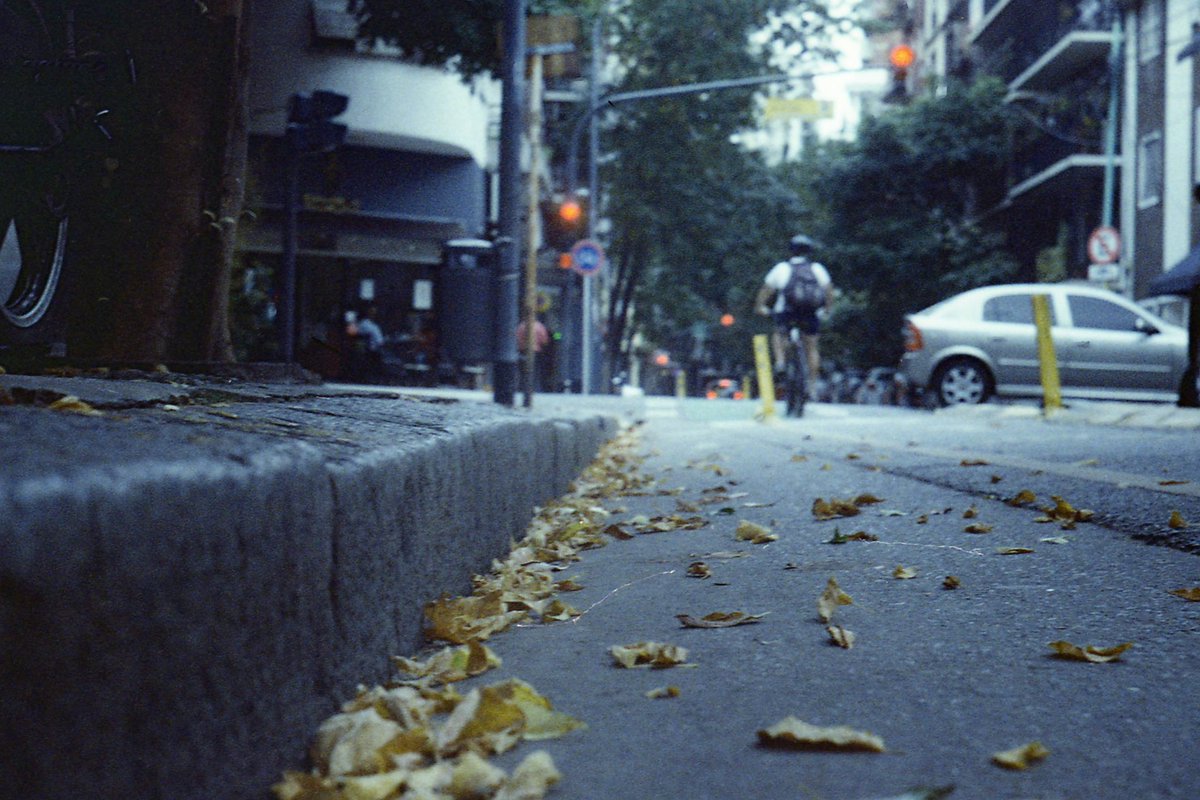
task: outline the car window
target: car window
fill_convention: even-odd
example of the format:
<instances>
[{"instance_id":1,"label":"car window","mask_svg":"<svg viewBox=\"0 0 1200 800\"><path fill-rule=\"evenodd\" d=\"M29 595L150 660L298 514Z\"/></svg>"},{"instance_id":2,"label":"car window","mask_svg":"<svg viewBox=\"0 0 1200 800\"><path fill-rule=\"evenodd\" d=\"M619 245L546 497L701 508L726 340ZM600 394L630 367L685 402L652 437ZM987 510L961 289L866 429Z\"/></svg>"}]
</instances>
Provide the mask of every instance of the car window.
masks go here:
<instances>
[{"instance_id":1,"label":"car window","mask_svg":"<svg viewBox=\"0 0 1200 800\"><path fill-rule=\"evenodd\" d=\"M990 322L1033 324L1032 294L1017 294L1001 295L988 299L985 303L983 309L983 320ZM1051 318L1051 325L1055 324L1053 302L1050 306Z\"/></svg>"},{"instance_id":2,"label":"car window","mask_svg":"<svg viewBox=\"0 0 1200 800\"><path fill-rule=\"evenodd\" d=\"M1120 305L1101 298L1078 295L1068 295L1068 300L1074 326L1078 328L1087 328L1120 331L1136 331L1139 317L1136 313Z\"/></svg>"}]
</instances>

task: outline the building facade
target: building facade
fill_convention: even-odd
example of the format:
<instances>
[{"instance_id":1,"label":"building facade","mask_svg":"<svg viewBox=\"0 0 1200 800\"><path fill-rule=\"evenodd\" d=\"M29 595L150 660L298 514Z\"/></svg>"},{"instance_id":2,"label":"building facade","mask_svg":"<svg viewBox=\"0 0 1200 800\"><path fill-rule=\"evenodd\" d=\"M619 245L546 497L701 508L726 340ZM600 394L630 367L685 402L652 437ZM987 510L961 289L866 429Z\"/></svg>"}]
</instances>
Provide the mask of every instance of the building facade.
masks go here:
<instances>
[{"instance_id":1,"label":"building facade","mask_svg":"<svg viewBox=\"0 0 1200 800\"><path fill-rule=\"evenodd\" d=\"M1095 279L1140 301L1147 298L1150 279L1175 265L1191 251L1200 233L1200 213L1192 190L1200 180L1200 63L1188 48L1200 24L1200 0L920 0L913 9L920 23L920 77L924 88L935 90L949 78L996 74L1009 86L1008 100L1021 120L1005 203L992 212L1003 216L1012 248L1032 279ZM1121 253L1115 265L1096 272L1087 245L1091 232L1105 223L1119 230ZM1166 301L1149 301L1173 321L1181 320L1179 305ZM1115 100L1117 125L1110 140L1108 126Z\"/></svg>"},{"instance_id":2,"label":"building facade","mask_svg":"<svg viewBox=\"0 0 1200 800\"><path fill-rule=\"evenodd\" d=\"M355 41L356 25L343 0L289 0L254 6L250 90L250 158L248 204L257 217L243 232L240 245L247 289L256 283L278 298L284 221L286 154L283 141L291 96L323 89L349 96L348 109L335 120L349 126L344 144L333 152L303 156L299 171L299 238L296 258L298 287L296 351L301 363L331 377L344 375L347 366L339 339L347 312L357 313L374 304L390 350L400 363L419 364L437 356L431 341L437 331L436 306L444 242L458 238L483 236L493 215L499 92L496 82L483 79L469 83L451 71L415 66ZM268 337L254 346L270 348Z\"/></svg>"},{"instance_id":3,"label":"building facade","mask_svg":"<svg viewBox=\"0 0 1200 800\"><path fill-rule=\"evenodd\" d=\"M1184 53L1200 21L1200 3L1196 0L1143 0L1123 3L1125 33L1123 147L1132 165L1122 187L1123 236L1126 244L1135 298L1145 297L1150 279L1180 262L1195 245L1200 226L1192 188L1200 181L1200 95L1197 91L1198 72L1197 55ZM1173 321L1182 320L1182 304L1166 301L1158 308Z\"/></svg>"}]
</instances>

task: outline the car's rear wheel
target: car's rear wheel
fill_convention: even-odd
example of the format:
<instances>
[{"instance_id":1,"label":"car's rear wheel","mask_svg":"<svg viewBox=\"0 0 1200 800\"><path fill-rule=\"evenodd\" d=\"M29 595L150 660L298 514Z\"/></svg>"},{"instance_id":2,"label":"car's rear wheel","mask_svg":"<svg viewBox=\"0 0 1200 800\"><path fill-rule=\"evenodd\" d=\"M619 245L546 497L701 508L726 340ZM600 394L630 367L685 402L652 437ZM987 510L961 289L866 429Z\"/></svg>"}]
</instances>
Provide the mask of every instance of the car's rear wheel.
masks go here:
<instances>
[{"instance_id":1,"label":"car's rear wheel","mask_svg":"<svg viewBox=\"0 0 1200 800\"><path fill-rule=\"evenodd\" d=\"M963 357L948 360L939 365L930 383L939 404L945 406L964 404L979 404L985 402L993 393L993 381L987 367L977 359Z\"/></svg>"}]
</instances>

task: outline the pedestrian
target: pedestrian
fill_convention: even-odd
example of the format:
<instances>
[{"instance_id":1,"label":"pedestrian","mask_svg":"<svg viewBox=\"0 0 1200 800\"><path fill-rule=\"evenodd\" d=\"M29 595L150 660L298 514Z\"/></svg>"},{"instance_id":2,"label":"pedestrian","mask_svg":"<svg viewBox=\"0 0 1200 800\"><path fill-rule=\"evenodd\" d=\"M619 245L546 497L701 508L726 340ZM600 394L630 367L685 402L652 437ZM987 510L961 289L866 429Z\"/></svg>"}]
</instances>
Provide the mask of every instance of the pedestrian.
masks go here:
<instances>
[{"instance_id":1,"label":"pedestrian","mask_svg":"<svg viewBox=\"0 0 1200 800\"><path fill-rule=\"evenodd\" d=\"M550 342L549 332L540 319L535 318L532 338L534 365L533 373L534 391L540 391L542 382L538 373L540 355ZM525 321L521 320L516 329L517 346L523 361L528 357L530 342ZM530 392L530 387L524 386L526 370L520 370L523 392Z\"/></svg>"},{"instance_id":2,"label":"pedestrian","mask_svg":"<svg viewBox=\"0 0 1200 800\"><path fill-rule=\"evenodd\" d=\"M814 392L820 373L819 331L821 315L827 315L832 305L834 292L831 278L826 268L811 259L815 249L815 243L808 235L798 234L791 239L789 245L791 257L774 265L766 275L755 301L757 314L772 316L775 322L772 343L775 373L782 374L786 368L787 341L791 327L799 327L806 355L810 379L808 383L810 395ZM804 287L811 287L810 291L801 292Z\"/></svg>"},{"instance_id":3,"label":"pedestrian","mask_svg":"<svg viewBox=\"0 0 1200 800\"><path fill-rule=\"evenodd\" d=\"M377 308L374 304L366 306L357 324L358 335L362 340L364 348L364 378L369 382L377 382L381 380L383 375L382 348L384 341L384 334L376 319L378 312Z\"/></svg>"}]
</instances>

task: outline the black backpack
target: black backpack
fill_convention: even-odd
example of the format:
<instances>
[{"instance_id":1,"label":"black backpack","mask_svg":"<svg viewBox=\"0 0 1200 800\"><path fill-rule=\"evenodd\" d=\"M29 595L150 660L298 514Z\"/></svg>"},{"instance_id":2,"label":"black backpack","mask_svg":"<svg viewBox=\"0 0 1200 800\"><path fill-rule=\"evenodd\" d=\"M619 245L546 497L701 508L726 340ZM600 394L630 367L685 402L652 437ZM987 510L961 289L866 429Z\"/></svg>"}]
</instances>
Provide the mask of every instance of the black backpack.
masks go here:
<instances>
[{"instance_id":1,"label":"black backpack","mask_svg":"<svg viewBox=\"0 0 1200 800\"><path fill-rule=\"evenodd\" d=\"M783 290L783 295L785 299L785 308L790 311L807 312L814 312L825 304L826 297L824 288L820 284L809 261L797 258L790 261L792 269L789 279Z\"/></svg>"}]
</instances>

